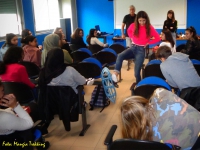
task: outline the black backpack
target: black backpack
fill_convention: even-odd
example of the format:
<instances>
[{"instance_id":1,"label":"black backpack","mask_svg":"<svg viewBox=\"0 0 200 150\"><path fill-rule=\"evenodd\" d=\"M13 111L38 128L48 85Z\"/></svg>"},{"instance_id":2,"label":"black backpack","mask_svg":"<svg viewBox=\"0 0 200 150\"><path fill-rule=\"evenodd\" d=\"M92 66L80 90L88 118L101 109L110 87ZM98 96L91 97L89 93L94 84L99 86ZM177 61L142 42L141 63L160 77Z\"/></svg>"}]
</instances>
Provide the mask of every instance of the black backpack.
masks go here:
<instances>
[{"instance_id":1,"label":"black backpack","mask_svg":"<svg viewBox=\"0 0 200 150\"><path fill-rule=\"evenodd\" d=\"M96 107L103 107L100 112L102 112L104 108L108 106L110 103L110 102L106 96L104 89L101 83L100 85L96 85L92 93L91 98L90 104L91 108L88 110L93 110L95 106Z\"/></svg>"}]
</instances>

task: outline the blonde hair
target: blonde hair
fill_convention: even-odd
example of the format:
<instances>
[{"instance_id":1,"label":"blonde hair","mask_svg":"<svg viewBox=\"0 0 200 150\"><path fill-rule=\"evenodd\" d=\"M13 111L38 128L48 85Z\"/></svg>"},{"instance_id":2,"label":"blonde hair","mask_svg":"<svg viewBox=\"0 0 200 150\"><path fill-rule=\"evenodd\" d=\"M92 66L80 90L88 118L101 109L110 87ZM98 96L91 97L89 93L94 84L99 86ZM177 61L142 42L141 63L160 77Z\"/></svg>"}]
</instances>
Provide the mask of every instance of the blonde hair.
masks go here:
<instances>
[{"instance_id":1,"label":"blonde hair","mask_svg":"<svg viewBox=\"0 0 200 150\"><path fill-rule=\"evenodd\" d=\"M141 140L153 140L153 130L152 123L154 116L153 108L150 105L148 100L140 96L132 96L124 100L121 107L122 129L122 132L123 138L131 138Z\"/></svg>"}]
</instances>

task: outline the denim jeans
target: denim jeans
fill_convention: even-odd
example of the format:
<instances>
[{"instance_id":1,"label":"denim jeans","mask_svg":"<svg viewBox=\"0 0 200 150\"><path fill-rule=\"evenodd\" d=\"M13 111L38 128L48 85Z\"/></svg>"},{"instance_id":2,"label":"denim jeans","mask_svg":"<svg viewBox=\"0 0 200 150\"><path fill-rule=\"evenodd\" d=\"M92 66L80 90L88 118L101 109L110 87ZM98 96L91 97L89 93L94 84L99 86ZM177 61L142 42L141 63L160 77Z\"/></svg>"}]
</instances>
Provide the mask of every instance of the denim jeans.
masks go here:
<instances>
[{"instance_id":1,"label":"denim jeans","mask_svg":"<svg viewBox=\"0 0 200 150\"><path fill-rule=\"evenodd\" d=\"M122 65L123 60L128 59L134 59L135 67L134 69L135 73L136 83L138 83L141 79L140 73L145 57L145 50L144 46L142 46L132 45L131 47L119 54L118 55L116 62L115 70L118 74L120 72Z\"/></svg>"}]
</instances>

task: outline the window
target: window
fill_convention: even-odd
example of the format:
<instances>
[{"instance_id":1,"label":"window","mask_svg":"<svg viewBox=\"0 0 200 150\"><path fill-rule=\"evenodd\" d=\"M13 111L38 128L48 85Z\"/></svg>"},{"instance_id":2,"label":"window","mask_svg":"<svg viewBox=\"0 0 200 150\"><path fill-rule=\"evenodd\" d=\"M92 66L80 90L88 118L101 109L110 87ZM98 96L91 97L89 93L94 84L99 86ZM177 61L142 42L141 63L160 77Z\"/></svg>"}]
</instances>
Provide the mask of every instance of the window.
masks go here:
<instances>
[{"instance_id":1,"label":"window","mask_svg":"<svg viewBox=\"0 0 200 150\"><path fill-rule=\"evenodd\" d=\"M59 7L58 0L33 0L34 11L35 19L35 26L36 32L39 32L49 30L55 29L55 28L60 26L60 22Z\"/></svg>"},{"instance_id":2,"label":"window","mask_svg":"<svg viewBox=\"0 0 200 150\"><path fill-rule=\"evenodd\" d=\"M0 28L0 38L5 37L6 34L8 33L21 34L22 28L22 23L21 19L22 13L22 9L21 0L0 0L0 21L1 19Z\"/></svg>"}]
</instances>

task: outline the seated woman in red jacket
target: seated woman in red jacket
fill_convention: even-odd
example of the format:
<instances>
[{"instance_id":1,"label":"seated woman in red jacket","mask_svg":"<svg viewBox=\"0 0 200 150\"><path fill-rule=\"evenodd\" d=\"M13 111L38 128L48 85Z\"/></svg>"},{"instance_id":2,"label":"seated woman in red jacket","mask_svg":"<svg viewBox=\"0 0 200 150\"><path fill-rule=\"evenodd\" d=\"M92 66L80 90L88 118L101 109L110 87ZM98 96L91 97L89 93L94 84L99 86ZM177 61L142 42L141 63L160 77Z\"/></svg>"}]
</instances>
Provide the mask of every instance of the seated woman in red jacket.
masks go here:
<instances>
[{"instance_id":1,"label":"seated woman in red jacket","mask_svg":"<svg viewBox=\"0 0 200 150\"><path fill-rule=\"evenodd\" d=\"M24 57L24 53L22 48L20 47L10 47L5 54L3 60L3 62L0 62L0 76L3 82L4 81L10 81L19 82L23 83L27 85L31 88L33 88L36 86L29 80L28 75L26 69L23 65L18 64L18 62L22 61Z\"/></svg>"}]
</instances>

